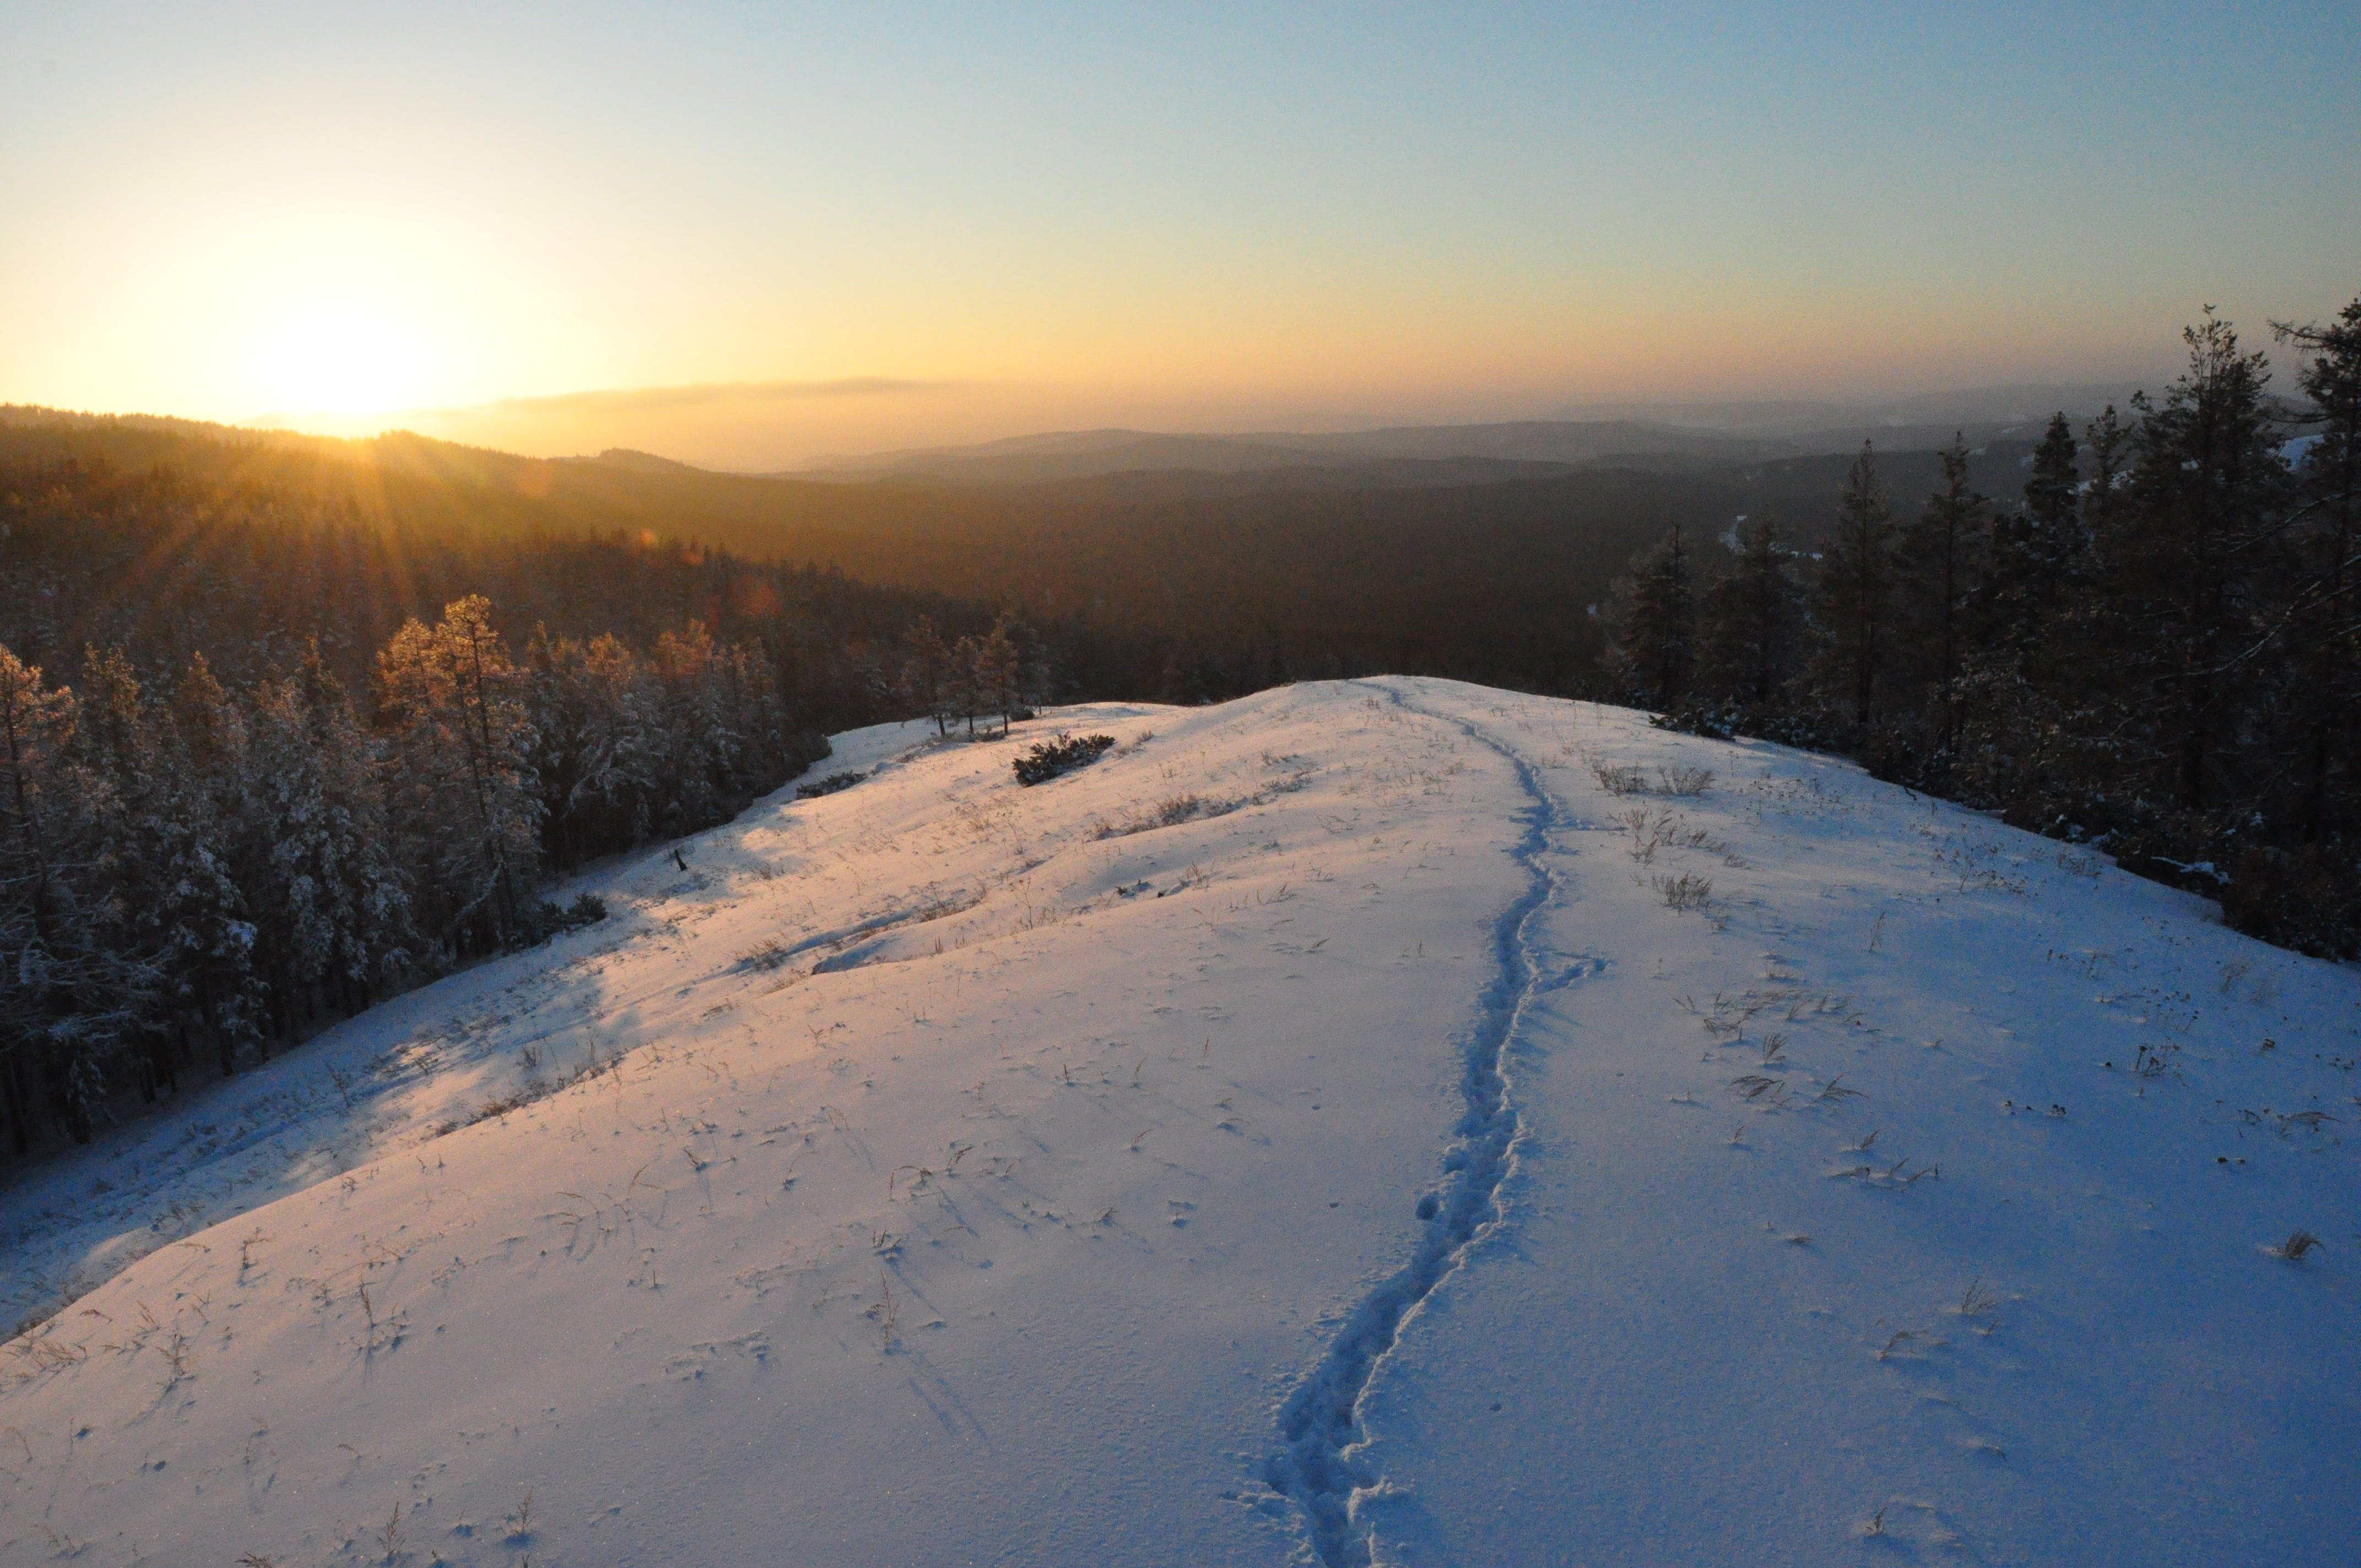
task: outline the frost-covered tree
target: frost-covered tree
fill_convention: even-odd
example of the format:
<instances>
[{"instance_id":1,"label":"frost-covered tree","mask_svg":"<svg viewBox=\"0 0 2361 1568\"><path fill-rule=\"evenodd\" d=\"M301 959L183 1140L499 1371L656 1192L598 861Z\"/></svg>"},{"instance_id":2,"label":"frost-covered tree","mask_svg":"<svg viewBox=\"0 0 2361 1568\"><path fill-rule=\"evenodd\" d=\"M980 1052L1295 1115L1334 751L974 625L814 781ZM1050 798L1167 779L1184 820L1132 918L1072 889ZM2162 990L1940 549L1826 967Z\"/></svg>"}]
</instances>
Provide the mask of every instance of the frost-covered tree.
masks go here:
<instances>
[{"instance_id":1,"label":"frost-covered tree","mask_svg":"<svg viewBox=\"0 0 2361 1568\"><path fill-rule=\"evenodd\" d=\"M527 653L532 677L527 688L534 745L534 769L544 800L546 850L554 864L568 867L589 856L642 842L649 836L659 809L663 761L654 709L657 696L642 660L626 643L609 633L585 640L552 637L544 628L538 630Z\"/></svg>"},{"instance_id":2,"label":"frost-covered tree","mask_svg":"<svg viewBox=\"0 0 2361 1568\"><path fill-rule=\"evenodd\" d=\"M171 950L166 923L175 891L168 846L181 836L170 817L163 758L138 681L120 649L85 652L78 694L76 725L64 752L74 810L68 832L71 913L53 956L63 961L55 972L74 992L71 1025L56 1037L68 1052L67 1094L70 1128L77 1141L84 1141L118 1067L126 1063L152 1034L164 1028L172 999Z\"/></svg>"},{"instance_id":3,"label":"frost-covered tree","mask_svg":"<svg viewBox=\"0 0 2361 1568\"><path fill-rule=\"evenodd\" d=\"M170 982L182 1025L212 1042L226 1072L240 1045L262 1039L275 996L264 975L268 958L260 948L250 859L254 842L250 815L248 730L244 713L199 654L158 717L158 746L166 771L158 806L158 838L152 855L164 865L165 894L157 910ZM176 1053L159 1038L150 1038L143 1095L173 1082Z\"/></svg>"},{"instance_id":4,"label":"frost-covered tree","mask_svg":"<svg viewBox=\"0 0 2361 1568\"><path fill-rule=\"evenodd\" d=\"M362 725L351 699L314 647L293 674L267 680L255 695L251 740L250 810L263 850L260 872L266 953L282 992L291 997L319 987L350 1011L366 1004L372 992L402 973L412 959L408 885L396 858L375 742Z\"/></svg>"},{"instance_id":5,"label":"frost-covered tree","mask_svg":"<svg viewBox=\"0 0 2361 1568\"><path fill-rule=\"evenodd\" d=\"M0 644L0 1087L16 1150L25 1152L57 1079L56 1024L70 994L58 975L71 911L60 861L71 852L65 841L72 813L72 793L65 775L64 754L75 724L73 694L46 684L41 667L27 665Z\"/></svg>"},{"instance_id":6,"label":"frost-covered tree","mask_svg":"<svg viewBox=\"0 0 2361 1568\"><path fill-rule=\"evenodd\" d=\"M388 796L394 822L415 872L420 913L437 939L461 952L493 948L519 935L524 897L540 865L539 832L544 808L532 766L533 735L520 672L490 620L490 603L478 595L452 602L436 626L409 620L380 652L378 663L379 709L389 738Z\"/></svg>"},{"instance_id":7,"label":"frost-covered tree","mask_svg":"<svg viewBox=\"0 0 2361 1568\"><path fill-rule=\"evenodd\" d=\"M651 708L662 794L657 820L658 830L672 835L719 818L731 771L745 738L731 728L717 691L718 651L710 631L694 619L679 629L661 634L646 660L653 688Z\"/></svg>"}]
</instances>

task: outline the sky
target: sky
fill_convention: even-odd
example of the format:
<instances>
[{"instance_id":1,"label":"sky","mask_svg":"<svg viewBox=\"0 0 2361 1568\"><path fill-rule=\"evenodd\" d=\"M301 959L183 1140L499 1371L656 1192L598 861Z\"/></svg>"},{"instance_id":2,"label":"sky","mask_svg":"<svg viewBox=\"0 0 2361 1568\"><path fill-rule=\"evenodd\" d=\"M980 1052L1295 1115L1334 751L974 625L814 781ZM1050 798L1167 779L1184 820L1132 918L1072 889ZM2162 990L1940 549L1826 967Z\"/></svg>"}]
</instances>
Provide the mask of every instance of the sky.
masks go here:
<instances>
[{"instance_id":1,"label":"sky","mask_svg":"<svg viewBox=\"0 0 2361 1568\"><path fill-rule=\"evenodd\" d=\"M2350 4L1157 5L119 4L12 0L0 30L0 401L361 431L396 424L543 455L630 445L727 467L1099 424L1228 431L1555 417L1608 400L1884 397L2005 382L2169 378L2181 326L2211 303L2262 343L2269 318L2323 318L2361 291L2361 8Z\"/></svg>"}]
</instances>

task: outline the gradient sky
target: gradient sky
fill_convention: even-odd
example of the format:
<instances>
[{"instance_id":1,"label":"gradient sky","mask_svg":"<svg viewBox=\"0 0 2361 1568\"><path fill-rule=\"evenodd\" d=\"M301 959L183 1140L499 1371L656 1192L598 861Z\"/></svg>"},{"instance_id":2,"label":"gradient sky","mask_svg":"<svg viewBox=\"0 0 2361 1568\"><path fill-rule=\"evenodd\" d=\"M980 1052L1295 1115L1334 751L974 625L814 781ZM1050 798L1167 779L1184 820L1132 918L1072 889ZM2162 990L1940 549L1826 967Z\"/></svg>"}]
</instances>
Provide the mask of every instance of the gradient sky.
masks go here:
<instances>
[{"instance_id":1,"label":"gradient sky","mask_svg":"<svg viewBox=\"0 0 2361 1568\"><path fill-rule=\"evenodd\" d=\"M1997 382L2169 376L2180 325L2211 302L2263 340L2265 317L2323 317L2361 290L2361 8L2354 5L116 5L15 0L0 16L0 400L228 419L327 412L549 452L624 444L728 465L1102 422L1213 429L1546 416L1594 400L1888 394Z\"/></svg>"}]
</instances>

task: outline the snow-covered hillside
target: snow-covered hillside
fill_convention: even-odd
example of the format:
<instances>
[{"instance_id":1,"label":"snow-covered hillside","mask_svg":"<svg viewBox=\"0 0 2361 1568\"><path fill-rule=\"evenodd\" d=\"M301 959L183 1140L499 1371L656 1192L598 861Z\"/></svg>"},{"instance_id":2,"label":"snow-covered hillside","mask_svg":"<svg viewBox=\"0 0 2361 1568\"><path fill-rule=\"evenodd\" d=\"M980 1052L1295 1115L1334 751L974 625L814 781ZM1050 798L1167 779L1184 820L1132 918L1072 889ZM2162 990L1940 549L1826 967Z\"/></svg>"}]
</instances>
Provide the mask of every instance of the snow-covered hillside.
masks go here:
<instances>
[{"instance_id":1,"label":"snow-covered hillside","mask_svg":"<svg viewBox=\"0 0 2361 1568\"><path fill-rule=\"evenodd\" d=\"M67 1161L0 1201L10 1311L83 1292L0 1354L0 1562L226 1564L1613 1563L2345 1563L2361 1555L2361 1358L2355 1357L2361 979L2228 934L2200 903L1817 757L1654 732L1635 714L1423 680L1288 687L1213 709L1088 707L1017 729L1016 746L1062 727L1120 740L1094 767L1020 790L1005 743L932 745L908 726L840 737L837 762L873 775L839 795L790 802L588 880L616 912L601 926L431 986Z\"/></svg>"}]
</instances>

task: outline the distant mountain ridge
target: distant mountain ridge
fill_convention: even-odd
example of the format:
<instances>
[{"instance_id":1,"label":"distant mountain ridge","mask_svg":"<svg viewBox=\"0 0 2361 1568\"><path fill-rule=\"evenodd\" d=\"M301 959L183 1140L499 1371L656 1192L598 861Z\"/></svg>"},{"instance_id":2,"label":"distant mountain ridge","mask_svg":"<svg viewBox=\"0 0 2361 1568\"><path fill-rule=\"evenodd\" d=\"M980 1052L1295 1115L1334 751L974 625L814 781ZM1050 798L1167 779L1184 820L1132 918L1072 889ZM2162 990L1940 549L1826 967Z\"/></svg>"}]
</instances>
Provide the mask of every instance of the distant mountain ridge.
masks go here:
<instances>
[{"instance_id":1,"label":"distant mountain ridge","mask_svg":"<svg viewBox=\"0 0 2361 1568\"><path fill-rule=\"evenodd\" d=\"M1598 417L1463 424L1404 425L1334 433L1260 432L1228 434L1164 433L1119 428L1052 432L969 444L827 456L771 477L807 480L971 485L1027 485L1125 475L1292 473L1299 470L1418 463L1456 464L1452 473L1372 475L1372 485L1476 483L1552 475L1607 465L1675 470L1849 452L1866 441L1888 450L1927 450L1963 436L1971 444L2035 438L2053 411L2081 420L2129 400L2132 384L2006 386L1872 403L1782 402L1609 405L1579 411Z\"/></svg>"}]
</instances>

